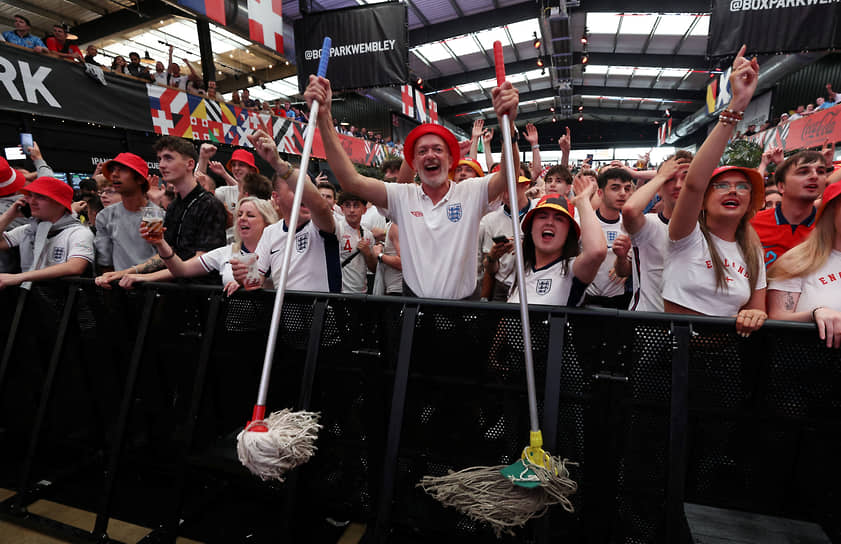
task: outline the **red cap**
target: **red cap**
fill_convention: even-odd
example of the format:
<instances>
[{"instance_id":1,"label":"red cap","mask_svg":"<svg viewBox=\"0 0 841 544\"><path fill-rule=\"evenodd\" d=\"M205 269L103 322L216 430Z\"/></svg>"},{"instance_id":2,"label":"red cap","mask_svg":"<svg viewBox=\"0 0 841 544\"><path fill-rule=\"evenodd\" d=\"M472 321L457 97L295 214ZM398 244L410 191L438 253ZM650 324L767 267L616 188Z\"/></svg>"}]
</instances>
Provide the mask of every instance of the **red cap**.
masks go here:
<instances>
[{"instance_id":1,"label":"red cap","mask_svg":"<svg viewBox=\"0 0 841 544\"><path fill-rule=\"evenodd\" d=\"M106 177L106 178L110 180L112 174L111 170L115 164L119 164L132 170L145 180L148 176L148 166L145 160L144 160L136 154L124 152L117 155L114 159L110 160L103 164L102 170Z\"/></svg>"},{"instance_id":2,"label":"red cap","mask_svg":"<svg viewBox=\"0 0 841 544\"><path fill-rule=\"evenodd\" d=\"M815 224L819 220L824 210L830 202L841 194L841 182L834 182L826 187L823 193L820 206L817 211L817 214L815 220Z\"/></svg>"},{"instance_id":3,"label":"red cap","mask_svg":"<svg viewBox=\"0 0 841 544\"><path fill-rule=\"evenodd\" d=\"M415 142L421 137L428 134L433 134L442 138L445 142L448 148L452 158L452 163L449 171L452 173L455 169L458 163L457 158L460 157L460 151L457 139L450 130L440 125L431 123L425 123L414 128L408 135L404 144L404 158L411 167L413 160Z\"/></svg>"},{"instance_id":4,"label":"red cap","mask_svg":"<svg viewBox=\"0 0 841 544\"><path fill-rule=\"evenodd\" d=\"M523 219L521 224L523 233L529 233L534 214L537 210L547 208L560 211L567 216L575 231L576 236L580 238L580 227L575 220L568 201L565 197L558 194L547 194L540 199L535 207L530 210Z\"/></svg>"},{"instance_id":5,"label":"red cap","mask_svg":"<svg viewBox=\"0 0 841 544\"><path fill-rule=\"evenodd\" d=\"M24 186L25 182L23 174L10 166L6 159L0 157L0 197L11 195L19 191Z\"/></svg>"},{"instance_id":6,"label":"red cap","mask_svg":"<svg viewBox=\"0 0 841 544\"><path fill-rule=\"evenodd\" d=\"M231 162L235 161L239 161L244 163L257 170L254 157L252 153L246 150L242 149L238 149L233 152L231 159L227 162L226 167L229 171L232 170Z\"/></svg>"},{"instance_id":7,"label":"red cap","mask_svg":"<svg viewBox=\"0 0 841 544\"><path fill-rule=\"evenodd\" d=\"M39 177L22 190L25 194L32 193L48 197L63 206L70 212L73 196L73 188L66 183L57 179L50 177Z\"/></svg>"},{"instance_id":8,"label":"red cap","mask_svg":"<svg viewBox=\"0 0 841 544\"><path fill-rule=\"evenodd\" d=\"M484 176L484 172L480 164L474 159L468 157L464 157L459 160L456 166L466 165L471 167L474 171L478 178Z\"/></svg>"},{"instance_id":9,"label":"red cap","mask_svg":"<svg viewBox=\"0 0 841 544\"><path fill-rule=\"evenodd\" d=\"M757 169L737 166L720 166L714 170L710 178L711 181L718 176L727 172L736 171L743 173L752 185L753 211L761 209L764 205L765 201L765 190L764 179Z\"/></svg>"}]
</instances>

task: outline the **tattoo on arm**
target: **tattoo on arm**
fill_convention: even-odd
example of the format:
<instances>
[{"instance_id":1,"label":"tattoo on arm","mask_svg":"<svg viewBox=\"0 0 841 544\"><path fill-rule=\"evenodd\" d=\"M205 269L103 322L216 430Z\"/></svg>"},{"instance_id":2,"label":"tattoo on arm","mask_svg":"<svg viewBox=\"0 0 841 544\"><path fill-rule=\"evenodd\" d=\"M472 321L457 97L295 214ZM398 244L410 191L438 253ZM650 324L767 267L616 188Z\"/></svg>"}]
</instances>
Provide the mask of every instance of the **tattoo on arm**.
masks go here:
<instances>
[{"instance_id":1,"label":"tattoo on arm","mask_svg":"<svg viewBox=\"0 0 841 544\"><path fill-rule=\"evenodd\" d=\"M165 266L162 260L159 255L155 255L143 263L136 266L139 273L144 274L150 273L155 271L162 270Z\"/></svg>"},{"instance_id":2,"label":"tattoo on arm","mask_svg":"<svg viewBox=\"0 0 841 544\"><path fill-rule=\"evenodd\" d=\"M792 293L786 292L784 299L784 307L786 311L794 311L796 306L796 302Z\"/></svg>"}]
</instances>

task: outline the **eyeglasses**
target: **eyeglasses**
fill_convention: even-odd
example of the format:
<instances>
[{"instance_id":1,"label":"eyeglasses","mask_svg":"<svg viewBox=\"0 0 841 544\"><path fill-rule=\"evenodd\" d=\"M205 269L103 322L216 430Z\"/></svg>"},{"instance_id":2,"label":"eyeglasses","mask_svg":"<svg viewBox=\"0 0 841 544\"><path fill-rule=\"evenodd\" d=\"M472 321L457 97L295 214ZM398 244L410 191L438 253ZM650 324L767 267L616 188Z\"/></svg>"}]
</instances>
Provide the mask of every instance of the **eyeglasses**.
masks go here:
<instances>
[{"instance_id":1,"label":"eyeglasses","mask_svg":"<svg viewBox=\"0 0 841 544\"><path fill-rule=\"evenodd\" d=\"M751 191L751 186L749 183L745 182L727 183L729 182L713 182L711 185L713 189L721 193L726 193L734 190L738 193L747 193Z\"/></svg>"},{"instance_id":2,"label":"eyeglasses","mask_svg":"<svg viewBox=\"0 0 841 544\"><path fill-rule=\"evenodd\" d=\"M99 193L98 193L100 196L108 194L116 194L117 192L116 190L112 189L106 189L99 191Z\"/></svg>"}]
</instances>

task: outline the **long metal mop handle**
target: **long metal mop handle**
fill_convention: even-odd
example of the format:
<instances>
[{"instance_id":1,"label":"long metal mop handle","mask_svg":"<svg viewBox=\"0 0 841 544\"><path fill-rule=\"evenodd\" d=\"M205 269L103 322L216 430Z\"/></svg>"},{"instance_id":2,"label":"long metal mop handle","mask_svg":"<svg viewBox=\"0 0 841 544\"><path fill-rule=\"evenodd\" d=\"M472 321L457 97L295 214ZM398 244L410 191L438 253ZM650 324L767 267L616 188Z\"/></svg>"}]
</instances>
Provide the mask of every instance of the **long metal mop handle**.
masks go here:
<instances>
[{"instance_id":1,"label":"long metal mop handle","mask_svg":"<svg viewBox=\"0 0 841 544\"><path fill-rule=\"evenodd\" d=\"M533 360L528 309L524 273L524 263L521 239L521 229L519 221L517 195L512 142L508 115L504 114L501 124L503 139L503 152L509 197L509 203L513 228L516 266L516 272L524 347L525 362L529 405L530 427L531 431L535 432L539 430ZM501 42L497 41L493 43L497 83L500 87L505 81L505 68Z\"/></svg>"},{"instance_id":2,"label":"long metal mop handle","mask_svg":"<svg viewBox=\"0 0 841 544\"><path fill-rule=\"evenodd\" d=\"M302 200L304 184L308 182L306 170L314 137L319 106L318 101L313 101L311 108L309 120L306 130L304 145L294 196L282 261L280 278L275 297L269 333L258 394L257 405L264 408L266 403L274 353L291 259L291 253L294 243L300 207ZM324 37L320 61L317 73L319 77L323 77L326 73L332 38Z\"/></svg>"}]
</instances>

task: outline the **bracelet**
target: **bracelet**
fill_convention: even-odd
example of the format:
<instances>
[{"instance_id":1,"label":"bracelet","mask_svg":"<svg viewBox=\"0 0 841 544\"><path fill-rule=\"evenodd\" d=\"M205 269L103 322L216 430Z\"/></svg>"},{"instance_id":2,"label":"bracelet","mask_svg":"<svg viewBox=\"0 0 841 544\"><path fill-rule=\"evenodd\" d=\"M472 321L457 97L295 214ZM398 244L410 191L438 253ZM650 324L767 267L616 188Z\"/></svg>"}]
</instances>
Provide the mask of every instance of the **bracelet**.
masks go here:
<instances>
[{"instance_id":1,"label":"bracelet","mask_svg":"<svg viewBox=\"0 0 841 544\"><path fill-rule=\"evenodd\" d=\"M160 259L167 260L172 259L175 255L174 249L171 254L169 256L165 257L164 256L159 254L159 256L162 258Z\"/></svg>"},{"instance_id":2,"label":"bracelet","mask_svg":"<svg viewBox=\"0 0 841 544\"><path fill-rule=\"evenodd\" d=\"M735 124L742 120L743 120L743 112L736 111L728 108L722 111L719 116L719 121L724 125L728 125Z\"/></svg>"},{"instance_id":3,"label":"bracelet","mask_svg":"<svg viewBox=\"0 0 841 544\"><path fill-rule=\"evenodd\" d=\"M283 161L284 166L285 165L286 169L286 173L282 175L278 174L281 179L285 181L286 180L291 176L293 168L291 164L287 161Z\"/></svg>"},{"instance_id":4,"label":"bracelet","mask_svg":"<svg viewBox=\"0 0 841 544\"><path fill-rule=\"evenodd\" d=\"M536 145L532 145L531 148L533 150L539 150L540 148L539 144L534 144Z\"/></svg>"},{"instance_id":5,"label":"bracelet","mask_svg":"<svg viewBox=\"0 0 841 544\"><path fill-rule=\"evenodd\" d=\"M134 273L138 275L140 274L137 268L137 266L133 266Z\"/></svg>"},{"instance_id":6,"label":"bracelet","mask_svg":"<svg viewBox=\"0 0 841 544\"><path fill-rule=\"evenodd\" d=\"M812 322L816 322L816 312L821 309L822 309L826 308L823 306L819 306L817 307L816 307L812 310L811 315Z\"/></svg>"}]
</instances>

